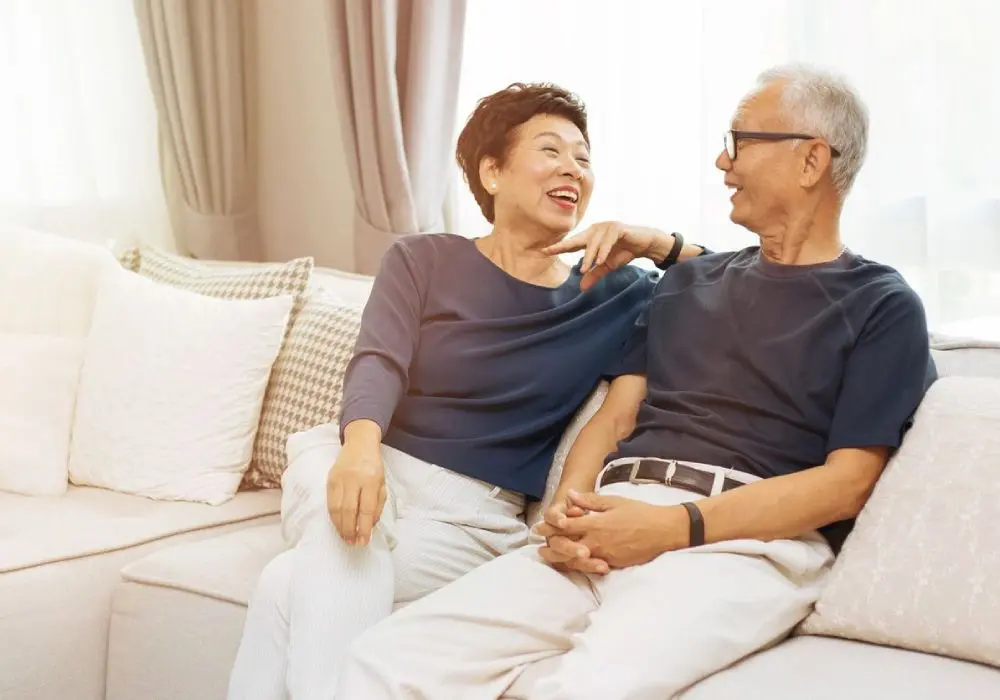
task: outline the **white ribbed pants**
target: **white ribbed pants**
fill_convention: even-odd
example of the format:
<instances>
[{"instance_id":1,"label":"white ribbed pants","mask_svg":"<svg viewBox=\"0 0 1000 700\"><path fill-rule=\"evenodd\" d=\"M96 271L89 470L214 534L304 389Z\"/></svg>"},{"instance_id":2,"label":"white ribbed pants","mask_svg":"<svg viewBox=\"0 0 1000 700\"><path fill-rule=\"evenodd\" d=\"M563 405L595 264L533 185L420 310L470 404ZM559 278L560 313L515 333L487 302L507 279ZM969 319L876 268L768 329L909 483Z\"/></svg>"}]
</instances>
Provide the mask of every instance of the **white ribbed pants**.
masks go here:
<instances>
[{"instance_id":1,"label":"white ribbed pants","mask_svg":"<svg viewBox=\"0 0 1000 700\"><path fill-rule=\"evenodd\" d=\"M279 555L265 567L250 602L243 635L230 680L228 700L333 700L341 656L356 637L398 607L426 595L501 554L527 544L529 533L523 519L524 497L419 460L389 447L383 447L388 500L368 547L352 547L343 542L330 521L326 503L326 478L341 446L336 425L324 425L292 436L288 442L289 466L283 478L282 529L291 548Z\"/></svg>"},{"instance_id":2,"label":"white ribbed pants","mask_svg":"<svg viewBox=\"0 0 1000 700\"><path fill-rule=\"evenodd\" d=\"M820 592L834 555L819 534L812 533L800 539L771 541L737 540L667 553L643 565L613 571L604 577L561 573L544 563L533 545L486 564L456 582L410 606L366 632L353 646L343 664L336 700L495 700L502 695L533 700L667 700L702 678L783 637L808 614ZM702 496L665 485L623 483L602 487L600 493L673 506ZM733 472L732 477L747 482L755 478ZM712 473L726 472L716 467L700 465ZM531 670L511 689L523 669ZM537 675L537 681L526 684L529 675ZM532 674L545 666L548 672Z\"/></svg>"}]
</instances>

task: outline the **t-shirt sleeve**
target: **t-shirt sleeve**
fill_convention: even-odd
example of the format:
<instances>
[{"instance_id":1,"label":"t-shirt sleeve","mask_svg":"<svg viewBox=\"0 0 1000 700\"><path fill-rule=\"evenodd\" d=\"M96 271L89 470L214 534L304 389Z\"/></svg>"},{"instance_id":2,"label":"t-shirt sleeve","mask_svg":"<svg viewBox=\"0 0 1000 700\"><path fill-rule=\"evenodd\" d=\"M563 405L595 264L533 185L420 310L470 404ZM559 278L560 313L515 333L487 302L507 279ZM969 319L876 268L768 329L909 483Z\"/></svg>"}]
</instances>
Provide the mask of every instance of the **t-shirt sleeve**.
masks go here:
<instances>
[{"instance_id":1,"label":"t-shirt sleeve","mask_svg":"<svg viewBox=\"0 0 1000 700\"><path fill-rule=\"evenodd\" d=\"M340 430L342 441L344 428L354 420L369 419L378 424L384 434L407 384L409 368L418 343L422 308L430 271L416 259L409 247L398 241L385 253L362 316L361 326L354 353L345 374Z\"/></svg>"},{"instance_id":2,"label":"t-shirt sleeve","mask_svg":"<svg viewBox=\"0 0 1000 700\"><path fill-rule=\"evenodd\" d=\"M647 344L649 299L642 302L642 304L634 325L620 352L615 355L602 374L603 378L611 380L619 376L632 374L645 375L647 370Z\"/></svg>"},{"instance_id":3,"label":"t-shirt sleeve","mask_svg":"<svg viewBox=\"0 0 1000 700\"><path fill-rule=\"evenodd\" d=\"M894 449L898 447L927 388L930 358L928 331L923 306L917 296L909 287L889 294L869 318L848 357L828 439L827 452L839 449L882 446Z\"/></svg>"}]
</instances>

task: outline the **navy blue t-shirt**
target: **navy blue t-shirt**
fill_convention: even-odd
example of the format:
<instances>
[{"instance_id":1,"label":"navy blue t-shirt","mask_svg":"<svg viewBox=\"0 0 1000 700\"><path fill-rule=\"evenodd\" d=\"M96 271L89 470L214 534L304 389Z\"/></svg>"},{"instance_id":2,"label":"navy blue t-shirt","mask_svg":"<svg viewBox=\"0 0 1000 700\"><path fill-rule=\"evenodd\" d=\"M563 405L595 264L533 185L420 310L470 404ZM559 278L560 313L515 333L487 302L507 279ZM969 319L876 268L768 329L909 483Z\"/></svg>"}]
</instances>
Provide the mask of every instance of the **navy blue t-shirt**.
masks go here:
<instances>
[{"instance_id":1,"label":"navy blue t-shirt","mask_svg":"<svg viewBox=\"0 0 1000 700\"><path fill-rule=\"evenodd\" d=\"M847 251L833 262L804 266L780 265L767 260L755 248L703 256L672 268L662 277L626 351L623 370L647 370L648 394L638 413L636 430L607 458L649 456L700 462L738 469L764 478L795 472L824 463L829 453L840 448L884 446L896 449L928 385L937 376L930 355L925 315L920 299L895 270ZM850 523L823 531L838 549Z\"/></svg>"},{"instance_id":2,"label":"navy blue t-shirt","mask_svg":"<svg viewBox=\"0 0 1000 700\"><path fill-rule=\"evenodd\" d=\"M533 285L510 276L483 255L471 239L449 234L425 234L403 237L386 252L365 310L356 350L346 374L341 427L356 419L371 419L382 427L384 443L425 461L539 499L543 494L548 472L563 431L601 378L619 375L623 349L642 310L648 304L657 276L628 265L613 273L585 292L581 292L579 268L575 268L565 283L556 288Z\"/></svg>"}]
</instances>

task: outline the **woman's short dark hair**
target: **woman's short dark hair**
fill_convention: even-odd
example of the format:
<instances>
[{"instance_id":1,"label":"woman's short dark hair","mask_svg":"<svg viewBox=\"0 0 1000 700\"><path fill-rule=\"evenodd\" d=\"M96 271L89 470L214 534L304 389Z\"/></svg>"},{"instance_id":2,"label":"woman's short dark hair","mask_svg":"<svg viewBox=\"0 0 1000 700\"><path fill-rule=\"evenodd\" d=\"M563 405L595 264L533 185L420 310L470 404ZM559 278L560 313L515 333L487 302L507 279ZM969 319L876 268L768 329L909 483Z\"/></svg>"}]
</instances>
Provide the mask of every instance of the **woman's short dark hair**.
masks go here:
<instances>
[{"instance_id":1,"label":"woman's short dark hair","mask_svg":"<svg viewBox=\"0 0 1000 700\"><path fill-rule=\"evenodd\" d=\"M589 146L586 107L577 95L550 83L514 83L506 88L481 99L469 118L458 139L456 151L456 160L463 171L464 177L484 216L491 224L495 220L494 197L484 188L478 171L482 158L494 158L500 168L504 166L517 129L535 115L545 114L563 117L578 127Z\"/></svg>"}]
</instances>

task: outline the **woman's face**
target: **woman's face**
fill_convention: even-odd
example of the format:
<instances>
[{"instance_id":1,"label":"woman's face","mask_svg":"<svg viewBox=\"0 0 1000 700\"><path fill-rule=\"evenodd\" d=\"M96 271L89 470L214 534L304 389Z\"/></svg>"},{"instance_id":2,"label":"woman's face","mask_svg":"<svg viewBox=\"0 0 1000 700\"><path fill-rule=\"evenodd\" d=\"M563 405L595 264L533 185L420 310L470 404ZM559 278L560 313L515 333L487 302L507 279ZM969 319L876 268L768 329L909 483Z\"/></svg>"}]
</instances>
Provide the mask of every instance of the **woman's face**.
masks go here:
<instances>
[{"instance_id":1,"label":"woman's face","mask_svg":"<svg viewBox=\"0 0 1000 700\"><path fill-rule=\"evenodd\" d=\"M495 198L495 225L538 227L562 235L574 229L584 216L594 185L589 149L580 130L570 121L561 117L542 114L529 119L517 130L506 162L502 171L486 166L482 172L485 187Z\"/></svg>"}]
</instances>

